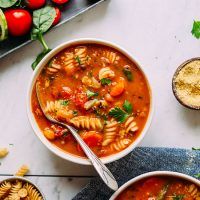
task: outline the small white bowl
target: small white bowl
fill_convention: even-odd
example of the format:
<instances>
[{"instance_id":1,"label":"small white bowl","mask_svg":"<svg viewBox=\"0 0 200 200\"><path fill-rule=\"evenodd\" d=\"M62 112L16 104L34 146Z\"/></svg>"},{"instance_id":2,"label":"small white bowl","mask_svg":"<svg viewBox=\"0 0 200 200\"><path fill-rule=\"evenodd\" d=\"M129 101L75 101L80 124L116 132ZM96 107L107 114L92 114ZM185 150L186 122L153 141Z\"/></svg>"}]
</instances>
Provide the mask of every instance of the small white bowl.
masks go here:
<instances>
[{"instance_id":1,"label":"small white bowl","mask_svg":"<svg viewBox=\"0 0 200 200\"><path fill-rule=\"evenodd\" d=\"M49 61L52 57L58 54L58 53L72 45L81 44L93 43L94 44L99 44L111 47L117 50L126 56L136 64L138 68L142 71L147 81L149 87L150 97L151 98L150 103L150 109L148 118L144 128L143 129L141 133L135 141L127 148L122 151L106 157L102 158L101 159L104 164L109 163L119 159L125 156L133 150L143 138L147 131L149 127L152 120L153 108L154 108L153 103L152 91L148 80L143 69L141 67L134 59L132 55L127 52L126 50L119 46L113 43L98 39L82 38L84 39L78 39L69 41L60 45L52 50L51 52L46 55L38 65L33 74L28 87L27 100L27 111L29 120L35 133L41 141L47 148L58 156L66 160L68 160L78 164L91 165L91 164L87 158L83 158L69 153L65 152L54 145L45 138L36 121L32 112L31 101L31 96L34 85L38 76L43 68Z\"/></svg>"},{"instance_id":2,"label":"small white bowl","mask_svg":"<svg viewBox=\"0 0 200 200\"><path fill-rule=\"evenodd\" d=\"M133 184L137 182L150 177L161 176L165 176L179 178L190 182L195 184L200 187L200 181L192 177L191 176L176 172L166 171L152 171L154 172L149 172L138 176L130 180L123 185L111 196L109 200L115 200L118 196L120 194L127 188Z\"/></svg>"},{"instance_id":3,"label":"small white bowl","mask_svg":"<svg viewBox=\"0 0 200 200\"><path fill-rule=\"evenodd\" d=\"M46 199L44 195L38 186L36 185L31 181L23 177L16 176L12 176L14 177L11 177L4 179L0 181L0 186L3 182L7 181L5 182L10 182L18 180L25 183L28 183L34 186L34 187L39 193L41 195L43 200L47 200Z\"/></svg>"}]
</instances>

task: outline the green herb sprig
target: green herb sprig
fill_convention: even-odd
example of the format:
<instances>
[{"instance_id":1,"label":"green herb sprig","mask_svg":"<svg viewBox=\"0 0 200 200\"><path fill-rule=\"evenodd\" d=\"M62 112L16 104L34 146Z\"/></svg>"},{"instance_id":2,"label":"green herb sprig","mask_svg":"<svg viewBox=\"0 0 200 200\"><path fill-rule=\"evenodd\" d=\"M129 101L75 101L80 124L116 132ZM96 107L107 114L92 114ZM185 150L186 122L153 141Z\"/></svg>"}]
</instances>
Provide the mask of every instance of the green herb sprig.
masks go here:
<instances>
[{"instance_id":1,"label":"green herb sprig","mask_svg":"<svg viewBox=\"0 0 200 200\"><path fill-rule=\"evenodd\" d=\"M100 80L102 85L109 85L111 82L111 80L107 78L104 78Z\"/></svg>"},{"instance_id":2,"label":"green herb sprig","mask_svg":"<svg viewBox=\"0 0 200 200\"><path fill-rule=\"evenodd\" d=\"M191 30L192 35L198 39L200 38L200 21L194 21L193 23L192 32Z\"/></svg>"},{"instance_id":3,"label":"green herb sprig","mask_svg":"<svg viewBox=\"0 0 200 200\"><path fill-rule=\"evenodd\" d=\"M122 123L129 117L132 112L132 106L130 102L126 100L125 101L123 105L124 110L123 110L118 107L116 107L110 110L109 114L110 116L115 118L118 122Z\"/></svg>"},{"instance_id":4,"label":"green herb sprig","mask_svg":"<svg viewBox=\"0 0 200 200\"><path fill-rule=\"evenodd\" d=\"M90 98L96 96L100 95L97 93L99 92L95 92L88 90L86 92L87 97Z\"/></svg>"},{"instance_id":5,"label":"green herb sprig","mask_svg":"<svg viewBox=\"0 0 200 200\"><path fill-rule=\"evenodd\" d=\"M41 43L43 47L43 51L38 55L36 59L32 64L32 69L34 70L38 64L43 58L46 54L48 54L51 50L48 46L43 37L43 34L48 30L49 30L52 25L56 15L56 12L54 8L50 6L44 6L46 7L33 11L33 27L31 33L31 39L33 40L37 40Z\"/></svg>"},{"instance_id":6,"label":"green herb sprig","mask_svg":"<svg viewBox=\"0 0 200 200\"><path fill-rule=\"evenodd\" d=\"M0 0L0 7L3 8L7 8L11 7L15 4L16 4L18 0Z\"/></svg>"}]
</instances>

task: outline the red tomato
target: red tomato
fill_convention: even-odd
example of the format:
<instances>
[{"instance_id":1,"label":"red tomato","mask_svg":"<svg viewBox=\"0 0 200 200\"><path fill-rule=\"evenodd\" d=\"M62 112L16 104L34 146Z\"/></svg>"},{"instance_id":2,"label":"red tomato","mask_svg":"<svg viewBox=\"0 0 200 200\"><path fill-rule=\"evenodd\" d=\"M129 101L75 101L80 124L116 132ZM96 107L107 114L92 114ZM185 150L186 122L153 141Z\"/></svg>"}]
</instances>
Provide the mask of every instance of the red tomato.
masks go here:
<instances>
[{"instance_id":1,"label":"red tomato","mask_svg":"<svg viewBox=\"0 0 200 200\"><path fill-rule=\"evenodd\" d=\"M72 90L68 87L62 87L62 89L60 95L62 98L66 99L70 98L72 94Z\"/></svg>"},{"instance_id":2,"label":"red tomato","mask_svg":"<svg viewBox=\"0 0 200 200\"><path fill-rule=\"evenodd\" d=\"M88 98L85 92L81 91L83 90L81 87L79 88L75 91L75 94L73 100L76 106L82 109L84 109L84 105L85 103L88 99Z\"/></svg>"},{"instance_id":3,"label":"red tomato","mask_svg":"<svg viewBox=\"0 0 200 200\"><path fill-rule=\"evenodd\" d=\"M12 9L5 11L5 14L4 12L7 22L8 26L8 30L11 35L16 36L21 36L26 34L30 31L32 23L32 18L29 12L23 9Z\"/></svg>"},{"instance_id":4,"label":"red tomato","mask_svg":"<svg viewBox=\"0 0 200 200\"><path fill-rule=\"evenodd\" d=\"M53 2L60 5L68 2L70 0L52 0Z\"/></svg>"},{"instance_id":5,"label":"red tomato","mask_svg":"<svg viewBox=\"0 0 200 200\"><path fill-rule=\"evenodd\" d=\"M55 26L57 23L58 25L58 21L59 22L61 17L61 13L59 9L56 7L55 6L56 15L52 25Z\"/></svg>"},{"instance_id":6,"label":"red tomato","mask_svg":"<svg viewBox=\"0 0 200 200\"><path fill-rule=\"evenodd\" d=\"M42 5L43 7L46 2L46 0L27 0L25 1L27 6L27 7L34 10L34 9L38 9L42 7Z\"/></svg>"},{"instance_id":7,"label":"red tomato","mask_svg":"<svg viewBox=\"0 0 200 200\"><path fill-rule=\"evenodd\" d=\"M99 145L103 138L102 135L94 131L88 131L90 132L83 133L81 136L82 138L89 147L94 147ZM82 151L82 149L78 143L77 147L78 151Z\"/></svg>"}]
</instances>

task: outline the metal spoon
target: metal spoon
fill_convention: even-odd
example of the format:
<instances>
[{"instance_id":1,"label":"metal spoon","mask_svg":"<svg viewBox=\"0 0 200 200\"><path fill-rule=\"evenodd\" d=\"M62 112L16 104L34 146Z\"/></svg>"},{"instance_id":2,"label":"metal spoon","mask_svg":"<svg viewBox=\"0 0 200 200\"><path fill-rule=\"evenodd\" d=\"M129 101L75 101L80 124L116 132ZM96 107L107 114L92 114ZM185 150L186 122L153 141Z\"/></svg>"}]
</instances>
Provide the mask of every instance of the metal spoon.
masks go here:
<instances>
[{"instance_id":1,"label":"metal spoon","mask_svg":"<svg viewBox=\"0 0 200 200\"><path fill-rule=\"evenodd\" d=\"M45 112L45 106L40 96L40 86L38 81L36 84L36 92L39 104L45 116L48 120L52 122L63 126L67 128L71 133L80 145L87 156L102 179L107 186L113 190L115 190L115 192L118 188L118 186L117 182L112 174L108 169L101 161L91 150L87 145L82 139L77 132L77 130L73 127L65 123L59 121L53 118L49 113Z\"/></svg>"}]
</instances>

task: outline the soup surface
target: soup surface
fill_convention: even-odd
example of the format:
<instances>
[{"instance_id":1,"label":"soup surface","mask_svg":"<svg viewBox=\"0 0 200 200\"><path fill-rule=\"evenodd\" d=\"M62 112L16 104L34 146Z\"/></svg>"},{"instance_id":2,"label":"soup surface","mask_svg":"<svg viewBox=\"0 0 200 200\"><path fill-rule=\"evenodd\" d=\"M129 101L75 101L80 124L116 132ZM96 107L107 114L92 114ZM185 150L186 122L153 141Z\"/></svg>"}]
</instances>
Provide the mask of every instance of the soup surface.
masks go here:
<instances>
[{"instance_id":1,"label":"soup surface","mask_svg":"<svg viewBox=\"0 0 200 200\"><path fill-rule=\"evenodd\" d=\"M44 68L38 77L36 82L39 95L42 102L46 107L45 111L52 115L57 119L69 123L79 130L79 133L83 139L94 152L99 157L107 156L120 151L128 147L140 134L148 118L150 103L150 94L147 82L143 74L137 66L125 56L116 50L106 46L94 44L84 44L84 46L80 45L74 46L67 48L54 57ZM32 93L32 108L36 121L46 137L55 145L65 151L80 156L85 157L84 153L71 134L65 128L49 122L44 116L39 105L36 93L36 85Z\"/></svg>"},{"instance_id":2,"label":"soup surface","mask_svg":"<svg viewBox=\"0 0 200 200\"><path fill-rule=\"evenodd\" d=\"M180 179L168 177L151 177L146 179L145 179L138 182L130 186L121 193L116 199L117 200L200 200L200 188L194 184L191 183Z\"/></svg>"}]
</instances>

